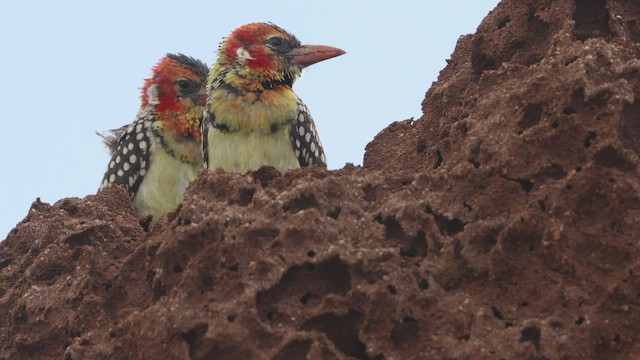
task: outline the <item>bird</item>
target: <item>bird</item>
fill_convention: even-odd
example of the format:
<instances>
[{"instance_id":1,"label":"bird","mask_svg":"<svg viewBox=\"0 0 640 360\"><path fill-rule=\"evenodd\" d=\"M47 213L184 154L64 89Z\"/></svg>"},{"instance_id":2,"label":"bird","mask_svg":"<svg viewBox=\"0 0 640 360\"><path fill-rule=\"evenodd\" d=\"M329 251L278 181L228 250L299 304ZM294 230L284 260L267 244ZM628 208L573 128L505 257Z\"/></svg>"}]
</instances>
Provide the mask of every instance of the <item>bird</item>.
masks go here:
<instances>
[{"instance_id":1,"label":"bird","mask_svg":"<svg viewBox=\"0 0 640 360\"><path fill-rule=\"evenodd\" d=\"M182 202L185 189L203 167L201 151L201 122L206 101L206 81L209 67L201 61L182 54L167 54L152 68L152 76L145 80L141 93L141 106L134 121L129 124L100 135L111 156L99 190L115 185L123 185L129 193L133 207L139 213L152 216L154 221L165 213L174 209Z\"/></svg>"},{"instance_id":2,"label":"bird","mask_svg":"<svg viewBox=\"0 0 640 360\"><path fill-rule=\"evenodd\" d=\"M244 173L255 170L265 165L271 166L283 173L290 169L314 165L327 169L327 161L314 122L307 107L292 89L294 82L300 77L302 69L315 63L345 54L341 49L323 45L304 45L292 34L272 23L251 23L235 29L219 46L216 60L209 73L207 83L207 98L202 125L202 154L205 168L213 169L221 168L227 172Z\"/></svg>"}]
</instances>

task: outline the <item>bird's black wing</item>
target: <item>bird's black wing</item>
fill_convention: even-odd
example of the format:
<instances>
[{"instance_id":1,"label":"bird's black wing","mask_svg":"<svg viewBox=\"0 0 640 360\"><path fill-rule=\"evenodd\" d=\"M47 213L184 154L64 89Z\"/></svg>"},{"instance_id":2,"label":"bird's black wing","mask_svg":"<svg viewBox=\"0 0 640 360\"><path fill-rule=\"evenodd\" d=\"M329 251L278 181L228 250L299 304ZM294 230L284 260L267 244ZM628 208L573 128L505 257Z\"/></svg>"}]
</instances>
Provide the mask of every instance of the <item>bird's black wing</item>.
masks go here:
<instances>
[{"instance_id":1,"label":"bird's black wing","mask_svg":"<svg viewBox=\"0 0 640 360\"><path fill-rule=\"evenodd\" d=\"M132 198L135 195L148 169L150 162L149 162L151 142L149 136L154 118L149 113L146 117L143 113L131 124L125 127L115 130L117 131L121 130L115 149L111 151L112 155L99 190L114 184L120 184L125 186ZM115 144L111 139L104 142L113 149L111 144Z\"/></svg>"},{"instance_id":2,"label":"bird's black wing","mask_svg":"<svg viewBox=\"0 0 640 360\"><path fill-rule=\"evenodd\" d=\"M291 125L290 132L290 137L295 154L301 167L314 165L318 165L326 169L327 165L325 154L316 130L314 122L306 105L298 98L296 109L295 120Z\"/></svg>"}]
</instances>

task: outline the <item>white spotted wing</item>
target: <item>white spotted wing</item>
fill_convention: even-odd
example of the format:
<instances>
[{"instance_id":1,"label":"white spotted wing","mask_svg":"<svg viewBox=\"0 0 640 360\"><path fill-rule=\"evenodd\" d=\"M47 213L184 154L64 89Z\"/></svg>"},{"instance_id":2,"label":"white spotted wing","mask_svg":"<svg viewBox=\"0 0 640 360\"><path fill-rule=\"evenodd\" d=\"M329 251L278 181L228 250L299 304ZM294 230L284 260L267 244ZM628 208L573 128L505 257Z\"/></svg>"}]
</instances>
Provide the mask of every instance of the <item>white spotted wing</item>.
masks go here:
<instances>
[{"instance_id":1,"label":"white spotted wing","mask_svg":"<svg viewBox=\"0 0 640 360\"><path fill-rule=\"evenodd\" d=\"M151 114L140 114L134 122L128 126L113 130L113 137L105 137L105 143L112 154L111 158L101 184L100 190L114 184L124 185L132 198L141 184L149 166L149 159L150 155L149 151L150 143L149 135L153 121ZM117 142L114 141L114 136L118 136Z\"/></svg>"},{"instance_id":2,"label":"white spotted wing","mask_svg":"<svg viewBox=\"0 0 640 360\"><path fill-rule=\"evenodd\" d=\"M306 105L298 98L296 113L296 117L290 128L290 137L295 154L301 167L316 165L326 168L327 164L325 154L316 130L314 122Z\"/></svg>"}]
</instances>

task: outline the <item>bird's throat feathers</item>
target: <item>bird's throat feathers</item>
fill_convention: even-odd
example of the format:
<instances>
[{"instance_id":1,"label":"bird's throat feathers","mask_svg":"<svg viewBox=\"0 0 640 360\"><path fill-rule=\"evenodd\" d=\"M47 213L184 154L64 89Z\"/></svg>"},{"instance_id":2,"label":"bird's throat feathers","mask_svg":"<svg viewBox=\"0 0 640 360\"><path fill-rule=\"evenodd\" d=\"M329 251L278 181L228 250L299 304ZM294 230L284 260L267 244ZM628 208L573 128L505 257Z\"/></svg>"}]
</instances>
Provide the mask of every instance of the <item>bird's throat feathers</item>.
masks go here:
<instances>
[{"instance_id":1,"label":"bird's throat feathers","mask_svg":"<svg viewBox=\"0 0 640 360\"><path fill-rule=\"evenodd\" d=\"M200 106L197 106L188 111L176 114L171 114L165 113L159 115L159 119L166 128L170 129L179 136L197 141L201 140L200 124L203 116L204 107Z\"/></svg>"},{"instance_id":2,"label":"bird's throat feathers","mask_svg":"<svg viewBox=\"0 0 640 360\"><path fill-rule=\"evenodd\" d=\"M290 88L286 87L257 92L249 92L242 94L237 94L222 87L213 91L210 103L210 110L215 116L216 124L222 125L232 131L269 133L284 128L294 117L297 97Z\"/></svg>"}]
</instances>

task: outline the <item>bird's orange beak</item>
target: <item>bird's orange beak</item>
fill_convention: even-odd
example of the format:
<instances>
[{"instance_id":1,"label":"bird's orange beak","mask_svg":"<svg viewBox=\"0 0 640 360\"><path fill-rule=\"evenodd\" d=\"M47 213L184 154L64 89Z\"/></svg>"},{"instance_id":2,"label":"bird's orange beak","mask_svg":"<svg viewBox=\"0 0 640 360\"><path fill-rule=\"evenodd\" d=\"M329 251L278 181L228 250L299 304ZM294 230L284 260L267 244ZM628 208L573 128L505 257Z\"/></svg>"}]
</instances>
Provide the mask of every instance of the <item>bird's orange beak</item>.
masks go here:
<instances>
[{"instance_id":1,"label":"bird's orange beak","mask_svg":"<svg viewBox=\"0 0 640 360\"><path fill-rule=\"evenodd\" d=\"M305 67L316 63L325 60L345 54L346 52L338 48L321 45L305 45L294 49L287 54L291 59L291 63Z\"/></svg>"}]
</instances>

